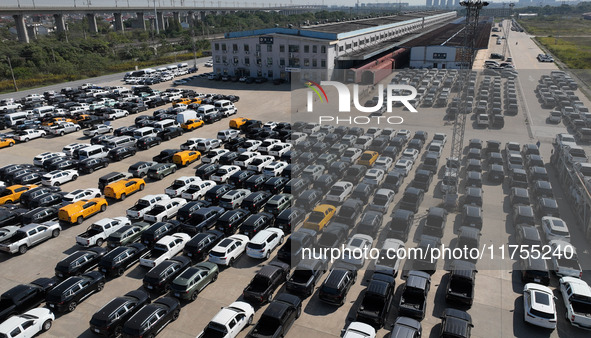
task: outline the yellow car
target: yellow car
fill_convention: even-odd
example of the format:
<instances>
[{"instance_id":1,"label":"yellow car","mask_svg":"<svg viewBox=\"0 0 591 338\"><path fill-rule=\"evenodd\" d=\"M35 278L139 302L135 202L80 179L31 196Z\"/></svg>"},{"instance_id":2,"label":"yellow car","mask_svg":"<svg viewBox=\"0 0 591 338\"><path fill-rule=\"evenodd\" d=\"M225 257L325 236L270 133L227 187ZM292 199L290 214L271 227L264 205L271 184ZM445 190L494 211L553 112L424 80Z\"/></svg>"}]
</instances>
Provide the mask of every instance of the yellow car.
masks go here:
<instances>
[{"instance_id":1,"label":"yellow car","mask_svg":"<svg viewBox=\"0 0 591 338\"><path fill-rule=\"evenodd\" d=\"M71 119L62 117L55 117L50 120L46 121L45 121L41 124L45 126L50 126L63 122L74 122L75 124L75 121Z\"/></svg>"},{"instance_id":2,"label":"yellow car","mask_svg":"<svg viewBox=\"0 0 591 338\"><path fill-rule=\"evenodd\" d=\"M251 119L247 118L244 118L240 117L242 118L235 118L229 121L229 128L236 129L240 129L240 127L247 121Z\"/></svg>"},{"instance_id":3,"label":"yellow car","mask_svg":"<svg viewBox=\"0 0 591 338\"><path fill-rule=\"evenodd\" d=\"M80 224L87 218L99 212L104 212L107 208L108 204L105 198L94 198L87 200L81 200L74 203L69 204L59 209L58 213L58 217L60 221L72 224Z\"/></svg>"},{"instance_id":4,"label":"yellow car","mask_svg":"<svg viewBox=\"0 0 591 338\"><path fill-rule=\"evenodd\" d=\"M357 162L358 165L364 165L370 167L372 167L379 156L379 153L374 151L364 151L360 157Z\"/></svg>"},{"instance_id":5,"label":"yellow car","mask_svg":"<svg viewBox=\"0 0 591 338\"><path fill-rule=\"evenodd\" d=\"M185 166L196 161L200 159L201 155L201 153L197 151L191 150L186 150L174 154L172 159L173 163L174 163L180 166Z\"/></svg>"},{"instance_id":6,"label":"yellow car","mask_svg":"<svg viewBox=\"0 0 591 338\"><path fill-rule=\"evenodd\" d=\"M311 229L319 232L329 223L331 219L334 215L336 211L336 207L328 204L320 204L314 208L309 217L305 221L303 225L304 228Z\"/></svg>"},{"instance_id":7,"label":"yellow car","mask_svg":"<svg viewBox=\"0 0 591 338\"><path fill-rule=\"evenodd\" d=\"M183 98L173 101L173 107L176 107L177 105L182 104L187 105L191 103L191 99L189 98Z\"/></svg>"},{"instance_id":8,"label":"yellow car","mask_svg":"<svg viewBox=\"0 0 591 338\"><path fill-rule=\"evenodd\" d=\"M127 196L132 194L138 191L142 191L145 186L145 181L140 178L132 178L130 179L117 181L112 183L108 185L104 188L104 192L105 196L111 198L123 201Z\"/></svg>"},{"instance_id":9,"label":"yellow car","mask_svg":"<svg viewBox=\"0 0 591 338\"><path fill-rule=\"evenodd\" d=\"M190 119L185 123L181 124L181 128L185 130L186 131L190 131L194 129L196 129L203 126L206 123L200 119Z\"/></svg>"},{"instance_id":10,"label":"yellow car","mask_svg":"<svg viewBox=\"0 0 591 338\"><path fill-rule=\"evenodd\" d=\"M10 138L0 138L0 148L8 147L12 147L15 143L15 140Z\"/></svg>"},{"instance_id":11,"label":"yellow car","mask_svg":"<svg viewBox=\"0 0 591 338\"><path fill-rule=\"evenodd\" d=\"M29 190L37 187L37 185L25 185L27 186L19 185L13 185L4 189L0 195L0 205L16 203L20 201L20 198L23 193Z\"/></svg>"}]
</instances>

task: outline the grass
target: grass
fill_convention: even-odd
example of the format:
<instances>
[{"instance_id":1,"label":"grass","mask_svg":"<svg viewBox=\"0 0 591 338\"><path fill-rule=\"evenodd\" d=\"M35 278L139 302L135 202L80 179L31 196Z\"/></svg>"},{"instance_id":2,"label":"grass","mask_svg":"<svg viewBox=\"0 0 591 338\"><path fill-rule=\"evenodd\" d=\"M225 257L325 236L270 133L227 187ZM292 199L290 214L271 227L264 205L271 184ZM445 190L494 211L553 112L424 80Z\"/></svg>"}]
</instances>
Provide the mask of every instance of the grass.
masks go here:
<instances>
[{"instance_id":1,"label":"grass","mask_svg":"<svg viewBox=\"0 0 591 338\"><path fill-rule=\"evenodd\" d=\"M536 39L554 55L561 61L586 84L591 85L591 37L566 37L562 38L548 37L537 37Z\"/></svg>"},{"instance_id":2,"label":"grass","mask_svg":"<svg viewBox=\"0 0 591 338\"><path fill-rule=\"evenodd\" d=\"M520 19L519 23L531 34L539 36L549 36L572 35L591 35L591 25L589 20L584 20L580 15L574 16L563 16L556 15L552 16L546 16L524 19Z\"/></svg>"}]
</instances>

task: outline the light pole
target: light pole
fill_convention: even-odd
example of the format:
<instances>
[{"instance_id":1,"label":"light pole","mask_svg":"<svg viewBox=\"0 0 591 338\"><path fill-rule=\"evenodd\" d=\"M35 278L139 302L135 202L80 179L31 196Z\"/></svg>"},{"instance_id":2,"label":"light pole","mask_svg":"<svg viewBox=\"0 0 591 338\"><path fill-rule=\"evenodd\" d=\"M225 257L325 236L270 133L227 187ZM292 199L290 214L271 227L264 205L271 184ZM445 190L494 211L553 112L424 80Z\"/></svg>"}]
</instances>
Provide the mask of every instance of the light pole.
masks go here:
<instances>
[{"instance_id":1,"label":"light pole","mask_svg":"<svg viewBox=\"0 0 591 338\"><path fill-rule=\"evenodd\" d=\"M14 72L12 67L10 58L8 55L7 58L8 63L11 73L13 81L13 85L16 93L17 91L18 93L18 89L17 84L15 78Z\"/></svg>"}]
</instances>

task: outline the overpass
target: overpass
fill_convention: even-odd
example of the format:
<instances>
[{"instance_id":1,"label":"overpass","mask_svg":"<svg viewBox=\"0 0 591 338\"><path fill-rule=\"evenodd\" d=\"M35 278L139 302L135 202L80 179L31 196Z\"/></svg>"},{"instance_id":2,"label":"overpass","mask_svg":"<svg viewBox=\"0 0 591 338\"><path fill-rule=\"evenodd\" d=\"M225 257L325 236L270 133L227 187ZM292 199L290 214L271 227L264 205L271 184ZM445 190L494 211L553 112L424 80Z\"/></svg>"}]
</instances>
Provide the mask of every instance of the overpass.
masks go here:
<instances>
[{"instance_id":1,"label":"overpass","mask_svg":"<svg viewBox=\"0 0 591 338\"><path fill-rule=\"evenodd\" d=\"M269 6L197 6L193 5L173 6L84 6L4 6L0 6L0 16L11 16L15 19L17 33L19 41L29 43L29 33L25 20L26 16L53 15L57 32L62 33L67 30L64 15L82 14L86 15L90 32L97 33L98 29L96 16L103 14L112 14L114 18L114 27L116 31L124 31L123 14L135 13L136 18L133 24L134 28L146 29L145 22L146 15L154 15L156 30L166 30L168 18L164 15L172 13L173 20L180 22L182 16L186 16L189 25L194 25L196 21L205 19L206 15L221 15L243 11L249 12L262 11L275 11L282 14L287 15L319 10L328 8L326 6L316 5L291 5L279 6L270 4Z\"/></svg>"}]
</instances>

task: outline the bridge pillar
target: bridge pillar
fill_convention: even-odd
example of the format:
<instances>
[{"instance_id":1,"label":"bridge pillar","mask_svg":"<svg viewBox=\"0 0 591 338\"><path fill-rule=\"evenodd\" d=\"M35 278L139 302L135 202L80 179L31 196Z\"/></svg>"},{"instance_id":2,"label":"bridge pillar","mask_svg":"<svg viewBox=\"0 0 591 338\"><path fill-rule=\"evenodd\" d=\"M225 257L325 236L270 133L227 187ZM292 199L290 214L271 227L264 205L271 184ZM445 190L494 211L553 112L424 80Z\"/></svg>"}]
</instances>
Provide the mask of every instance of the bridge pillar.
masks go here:
<instances>
[{"instance_id":1,"label":"bridge pillar","mask_svg":"<svg viewBox=\"0 0 591 338\"><path fill-rule=\"evenodd\" d=\"M63 14L58 13L53 15L54 16L54 20L57 32L60 33L65 33L66 29L65 21L64 18Z\"/></svg>"},{"instance_id":2,"label":"bridge pillar","mask_svg":"<svg viewBox=\"0 0 591 338\"><path fill-rule=\"evenodd\" d=\"M136 15L136 20L133 21L133 27L135 28L139 28L145 30L146 30L146 27L144 13L142 12L137 12Z\"/></svg>"},{"instance_id":3,"label":"bridge pillar","mask_svg":"<svg viewBox=\"0 0 591 338\"><path fill-rule=\"evenodd\" d=\"M114 26L115 30L120 32L124 32L124 26L122 17L122 13L114 13Z\"/></svg>"},{"instance_id":4,"label":"bridge pillar","mask_svg":"<svg viewBox=\"0 0 591 338\"><path fill-rule=\"evenodd\" d=\"M194 27L196 24L195 19L195 13L193 11L189 11L187 14L187 22L189 26L190 27Z\"/></svg>"},{"instance_id":5,"label":"bridge pillar","mask_svg":"<svg viewBox=\"0 0 591 338\"><path fill-rule=\"evenodd\" d=\"M27 26L27 32L29 37L33 39L37 39L37 25L39 24L34 24Z\"/></svg>"},{"instance_id":6,"label":"bridge pillar","mask_svg":"<svg viewBox=\"0 0 591 338\"><path fill-rule=\"evenodd\" d=\"M25 22L24 17L21 13L21 15L13 15L16 25L17 35L20 42L29 43L29 38L26 25Z\"/></svg>"},{"instance_id":7,"label":"bridge pillar","mask_svg":"<svg viewBox=\"0 0 591 338\"><path fill-rule=\"evenodd\" d=\"M177 23L181 23L180 17L180 13L177 11L175 12L173 12L173 20Z\"/></svg>"},{"instance_id":8,"label":"bridge pillar","mask_svg":"<svg viewBox=\"0 0 591 338\"><path fill-rule=\"evenodd\" d=\"M164 19L164 13L162 12L157 12L157 16L158 26L159 30L164 30L166 29L166 25Z\"/></svg>"},{"instance_id":9,"label":"bridge pillar","mask_svg":"<svg viewBox=\"0 0 591 338\"><path fill-rule=\"evenodd\" d=\"M201 21L205 21L206 20L207 12L205 11L200 11L200 19Z\"/></svg>"},{"instance_id":10,"label":"bridge pillar","mask_svg":"<svg viewBox=\"0 0 591 338\"><path fill-rule=\"evenodd\" d=\"M95 14L93 13L87 13L86 15L88 22L89 27L89 31L92 33L98 33L98 28Z\"/></svg>"}]
</instances>

